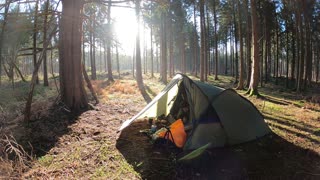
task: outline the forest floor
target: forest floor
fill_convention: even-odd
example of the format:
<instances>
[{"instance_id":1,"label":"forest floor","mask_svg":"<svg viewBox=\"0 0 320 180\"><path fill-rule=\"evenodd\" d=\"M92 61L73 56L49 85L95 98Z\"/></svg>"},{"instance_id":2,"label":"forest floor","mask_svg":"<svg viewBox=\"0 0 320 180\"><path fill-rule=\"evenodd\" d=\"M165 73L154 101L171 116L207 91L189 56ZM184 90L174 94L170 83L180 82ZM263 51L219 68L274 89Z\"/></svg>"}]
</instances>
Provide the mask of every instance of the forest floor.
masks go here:
<instances>
[{"instance_id":1,"label":"forest floor","mask_svg":"<svg viewBox=\"0 0 320 180\"><path fill-rule=\"evenodd\" d=\"M209 150L197 159L186 164L177 163L177 159L185 153L173 148L153 145L147 137L138 131L149 128L148 123L140 122L134 123L121 132L117 132L121 123L135 115L146 105L132 76L128 74L110 84L104 80L97 80L92 82L99 96L100 103L92 106L91 110L86 111L77 116L71 114L69 110L57 101L55 87L52 82L50 88L36 87L35 100L32 107L32 117L28 123L23 122L24 98L28 89L27 84L18 84L14 91L8 87L1 87L0 93L0 179L144 179L265 179L320 179L320 85L314 87L304 94L297 94L282 87L268 84L259 89L264 98L247 97L244 91L237 91L256 105L263 114L273 133L258 140L235 146ZM164 85L159 83L156 78L145 77L145 83L149 94L153 97L160 92ZM209 83L227 88L233 87L231 77L220 76L219 80L215 81L209 76Z\"/></svg>"}]
</instances>

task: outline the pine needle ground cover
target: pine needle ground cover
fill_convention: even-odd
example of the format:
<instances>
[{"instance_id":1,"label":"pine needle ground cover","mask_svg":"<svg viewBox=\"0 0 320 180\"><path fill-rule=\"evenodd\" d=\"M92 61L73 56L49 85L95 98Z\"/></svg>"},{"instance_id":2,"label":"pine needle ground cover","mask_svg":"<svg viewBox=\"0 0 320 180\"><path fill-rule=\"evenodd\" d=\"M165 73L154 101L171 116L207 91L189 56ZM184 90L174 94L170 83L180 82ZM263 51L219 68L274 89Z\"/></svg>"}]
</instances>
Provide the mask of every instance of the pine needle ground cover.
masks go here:
<instances>
[{"instance_id":1,"label":"pine needle ground cover","mask_svg":"<svg viewBox=\"0 0 320 180\"><path fill-rule=\"evenodd\" d=\"M155 147L148 138L138 131L149 127L148 123L136 122L119 134L117 131L123 121L132 117L147 104L141 96L135 81L129 75L110 83L104 80L98 80L93 83L101 103L78 116L73 115L53 98L55 96L40 98L46 102L36 100L33 105L32 120L27 124L23 123L21 114L17 114L15 118L2 120L1 125L6 128L2 129L1 134L7 135L11 134L30 156L24 166L18 165L16 159L1 157L1 178L56 179L151 179L157 178L168 179L180 179L239 178L286 179L290 178L299 179L318 179L320 174L320 105L315 99L319 98L318 87L314 87L315 91L297 95L274 86L266 87L259 89L264 98L247 97L264 115L273 133L258 140L236 146L207 150L198 158L182 164L177 161L187 153L162 147ZM159 80L146 77L145 82L149 94L154 97L165 86L157 81ZM209 83L225 87L232 87L231 78L221 76L220 81L214 81L209 78ZM10 114L9 109L5 109L2 113ZM23 104L23 100L16 100L17 104ZM50 90L45 88L44 93ZM244 90L238 93L245 94Z\"/></svg>"}]
</instances>

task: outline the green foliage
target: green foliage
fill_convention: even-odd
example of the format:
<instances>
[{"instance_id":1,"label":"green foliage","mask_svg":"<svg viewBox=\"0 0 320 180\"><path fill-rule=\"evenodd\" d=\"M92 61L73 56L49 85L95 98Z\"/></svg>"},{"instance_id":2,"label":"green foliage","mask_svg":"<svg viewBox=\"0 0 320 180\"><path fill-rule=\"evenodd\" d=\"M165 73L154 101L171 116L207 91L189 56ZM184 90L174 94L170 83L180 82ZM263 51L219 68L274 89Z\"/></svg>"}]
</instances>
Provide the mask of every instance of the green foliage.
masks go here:
<instances>
[{"instance_id":1,"label":"green foliage","mask_svg":"<svg viewBox=\"0 0 320 180\"><path fill-rule=\"evenodd\" d=\"M47 167L51 165L54 159L55 158L51 155L47 155L40 157L38 160L38 162L43 166Z\"/></svg>"}]
</instances>

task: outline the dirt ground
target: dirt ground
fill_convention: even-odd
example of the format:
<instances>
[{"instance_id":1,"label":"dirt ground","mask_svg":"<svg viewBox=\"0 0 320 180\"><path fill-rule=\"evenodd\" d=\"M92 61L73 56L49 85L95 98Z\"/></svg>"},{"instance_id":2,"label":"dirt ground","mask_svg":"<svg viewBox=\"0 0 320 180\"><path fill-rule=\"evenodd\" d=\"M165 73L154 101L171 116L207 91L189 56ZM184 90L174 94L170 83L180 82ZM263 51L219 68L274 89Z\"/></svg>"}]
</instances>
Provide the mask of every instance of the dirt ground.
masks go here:
<instances>
[{"instance_id":1,"label":"dirt ground","mask_svg":"<svg viewBox=\"0 0 320 180\"><path fill-rule=\"evenodd\" d=\"M146 179L320 179L320 152L317 151L320 145L319 134L312 135L314 140L305 146L300 141L292 141L291 136L284 136L282 131L272 130L276 132L257 140L236 146L208 150L200 157L192 161L182 164L176 161L187 153L168 145L154 145L147 136L138 131L149 128L149 124L144 121L136 122L121 132L117 132L121 123L133 116L146 105L139 92L134 80L123 79L110 85L101 80L93 83L98 90L101 103L97 105L93 105L91 110L86 111L76 116L70 113L62 104L53 100L49 102L38 102L33 105L33 111L32 120L28 123L22 123L22 117L17 118L11 125L15 129L12 133L19 143L21 143L27 152L32 154L33 158L29 160L25 168L18 170L14 168L5 168L4 162L0 167L0 178L11 179ZM157 85L156 81L150 80L146 82L149 88L150 94L156 94L162 89L163 85ZM255 103L258 107L264 105L260 101Z\"/></svg>"}]
</instances>

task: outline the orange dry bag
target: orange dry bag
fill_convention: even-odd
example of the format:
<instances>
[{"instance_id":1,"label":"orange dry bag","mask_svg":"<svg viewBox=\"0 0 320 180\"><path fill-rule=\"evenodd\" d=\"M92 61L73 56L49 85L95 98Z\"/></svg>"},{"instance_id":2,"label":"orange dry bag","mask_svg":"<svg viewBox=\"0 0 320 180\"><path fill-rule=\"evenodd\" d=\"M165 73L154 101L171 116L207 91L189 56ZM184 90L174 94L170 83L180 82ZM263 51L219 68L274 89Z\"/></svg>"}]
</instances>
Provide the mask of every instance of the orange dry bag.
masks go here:
<instances>
[{"instance_id":1,"label":"orange dry bag","mask_svg":"<svg viewBox=\"0 0 320 180\"><path fill-rule=\"evenodd\" d=\"M184 145L186 141L186 137L187 135L184 129L184 125L181 119L179 119L170 125L170 128L171 136L169 132L169 134L165 131L160 132L159 137L162 138L168 139L174 143L177 147L182 148ZM166 135L167 134L169 135Z\"/></svg>"}]
</instances>

